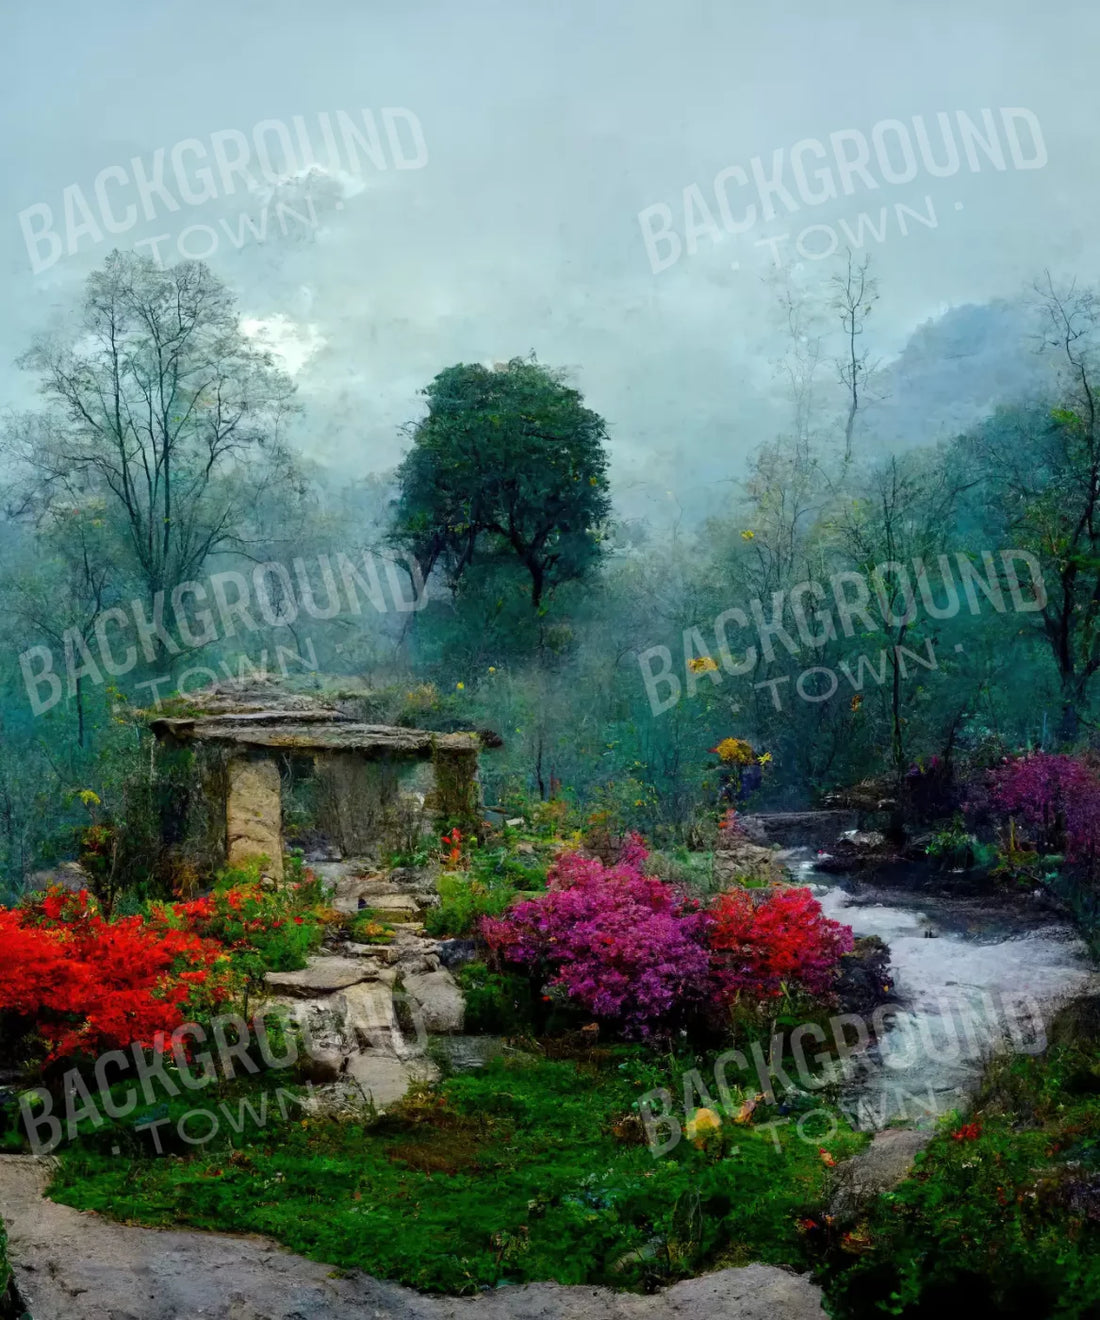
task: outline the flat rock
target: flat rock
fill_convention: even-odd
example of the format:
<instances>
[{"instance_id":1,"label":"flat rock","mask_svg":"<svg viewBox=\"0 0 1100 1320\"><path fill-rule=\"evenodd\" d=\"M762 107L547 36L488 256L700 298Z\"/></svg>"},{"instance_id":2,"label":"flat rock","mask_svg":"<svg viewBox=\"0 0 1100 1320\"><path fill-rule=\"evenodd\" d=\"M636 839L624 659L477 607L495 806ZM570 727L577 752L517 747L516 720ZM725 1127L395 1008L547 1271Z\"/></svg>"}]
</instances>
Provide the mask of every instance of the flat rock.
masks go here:
<instances>
[{"instance_id":1,"label":"flat rock","mask_svg":"<svg viewBox=\"0 0 1100 1320\"><path fill-rule=\"evenodd\" d=\"M432 1070L424 1059L417 1061L419 1068L409 1061L399 1059L385 1052L369 1050L354 1055L349 1059L345 1076L363 1091L376 1109L385 1110L403 1099L413 1082L432 1080ZM438 1070L434 1069L434 1076L438 1077Z\"/></svg>"},{"instance_id":2,"label":"flat rock","mask_svg":"<svg viewBox=\"0 0 1100 1320\"><path fill-rule=\"evenodd\" d=\"M362 959L320 955L309 959L306 968L290 972L268 972L265 977L266 983L272 991L301 998L312 998L321 994L331 993L370 979L374 974L370 963Z\"/></svg>"},{"instance_id":3,"label":"flat rock","mask_svg":"<svg viewBox=\"0 0 1100 1320\"><path fill-rule=\"evenodd\" d=\"M367 897L367 907L380 913L391 914L407 914L414 917L420 913L420 907L415 898L408 894L398 892L382 893Z\"/></svg>"}]
</instances>

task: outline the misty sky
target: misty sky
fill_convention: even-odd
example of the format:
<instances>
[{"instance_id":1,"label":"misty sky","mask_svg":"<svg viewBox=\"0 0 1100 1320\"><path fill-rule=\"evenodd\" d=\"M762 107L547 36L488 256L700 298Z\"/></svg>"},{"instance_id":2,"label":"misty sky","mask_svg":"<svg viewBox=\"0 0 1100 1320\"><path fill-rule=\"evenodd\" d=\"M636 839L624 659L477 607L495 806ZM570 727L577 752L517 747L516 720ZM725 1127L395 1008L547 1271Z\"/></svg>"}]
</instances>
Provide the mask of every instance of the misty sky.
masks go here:
<instances>
[{"instance_id":1,"label":"misty sky","mask_svg":"<svg viewBox=\"0 0 1100 1320\"><path fill-rule=\"evenodd\" d=\"M1094 279L1097 254L1100 9L1085 1L963 0L671 4L634 0L432 3L105 0L93 6L65 0L47 8L7 4L2 87L6 168L0 178L0 262L7 293L0 335L0 402L25 405L27 383L10 364L35 332L56 318L111 248L197 223L238 229L240 212L259 213L265 195L224 195L93 243L33 274L17 214L40 201L51 206L60 235L63 190L77 183L89 199L100 171L215 132L300 116L315 133L318 113L404 107L419 119L429 159L422 168L333 175L341 204L324 210L316 229L297 226L236 248L224 232L208 262L236 289L244 315L286 351L306 408L296 441L319 462L357 474L392 468L404 445L397 427L418 412L417 390L445 365L527 354L566 369L610 426L616 492L636 511L667 512L670 492L687 507L722 496L719 481L784 420L772 368L782 349L763 236L854 218L898 201L919 209L932 197L938 224L901 235L892 217L882 243L868 239L883 294L872 323L878 352L895 355L916 326L956 305L1012 296L1044 266ZM718 171L848 129L960 110L977 117L983 107L1026 107L1038 119L1048 161L1042 168L968 171L854 192L713 243L653 274L637 213L656 202L669 202L682 234L682 190L696 182L712 208ZM834 264L803 260L796 280L826 279ZM118 188L120 209L134 191Z\"/></svg>"}]
</instances>

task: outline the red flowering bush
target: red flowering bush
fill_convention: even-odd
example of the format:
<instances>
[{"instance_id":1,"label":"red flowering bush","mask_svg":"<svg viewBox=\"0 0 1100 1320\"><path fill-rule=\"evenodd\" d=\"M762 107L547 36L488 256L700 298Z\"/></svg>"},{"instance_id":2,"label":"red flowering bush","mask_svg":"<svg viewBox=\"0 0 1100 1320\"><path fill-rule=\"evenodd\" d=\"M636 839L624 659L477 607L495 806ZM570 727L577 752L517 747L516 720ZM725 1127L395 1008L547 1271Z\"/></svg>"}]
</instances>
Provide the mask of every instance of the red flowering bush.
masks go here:
<instances>
[{"instance_id":1,"label":"red flowering bush","mask_svg":"<svg viewBox=\"0 0 1100 1320\"><path fill-rule=\"evenodd\" d=\"M92 1055L133 1043L152 1044L159 1032L170 1032L186 1020L184 1012L196 998L219 999L224 993L216 963L222 951L217 944L183 930L155 929L136 916L106 922L87 893L55 890L19 909L0 909L0 1014L7 1015L17 1037L33 1029L49 1046L49 1061L73 1055Z\"/></svg>"},{"instance_id":2,"label":"red flowering bush","mask_svg":"<svg viewBox=\"0 0 1100 1320\"><path fill-rule=\"evenodd\" d=\"M221 884L208 896L169 905L153 904L151 920L158 929L184 930L204 939L217 941L229 952L237 969L254 981L260 981L267 970L291 971L305 966L308 954L322 942L323 926L316 911L304 906L299 912L295 891L267 892L260 887L259 878L246 871L227 872Z\"/></svg>"},{"instance_id":3,"label":"red flowering bush","mask_svg":"<svg viewBox=\"0 0 1100 1320\"><path fill-rule=\"evenodd\" d=\"M1068 861L1094 865L1100 858L1100 780L1089 766L1074 756L1037 752L1008 761L991 773L993 807L1023 823L1040 851L1064 853Z\"/></svg>"},{"instance_id":4,"label":"red flowering bush","mask_svg":"<svg viewBox=\"0 0 1100 1320\"><path fill-rule=\"evenodd\" d=\"M808 889L788 887L765 891L733 890L720 895L713 908L709 937L720 995L765 998L781 994L784 987L801 989L815 997L829 993L840 958L854 947L851 928L825 917L819 904Z\"/></svg>"},{"instance_id":5,"label":"red flowering bush","mask_svg":"<svg viewBox=\"0 0 1100 1320\"><path fill-rule=\"evenodd\" d=\"M778 888L766 892L737 890L721 895L709 911L642 869L648 855L637 834L627 839L614 866L574 853L562 854L548 873L548 893L510 908L501 918L483 918L481 930L498 959L530 968L588 1012L617 1026L626 1036L643 1037L687 1019L702 1009L738 996L764 1000L793 988L819 997L831 991L838 962L854 946L851 928L827 918L808 889Z\"/></svg>"},{"instance_id":6,"label":"red flowering bush","mask_svg":"<svg viewBox=\"0 0 1100 1320\"><path fill-rule=\"evenodd\" d=\"M709 982L709 956L705 943L708 915L662 880L642 874L641 866L648 855L637 834L627 838L614 866L574 853L562 854L548 873L548 893L513 906L502 918L483 918L482 931L498 957L541 973L590 1014L615 1024L628 1036L645 1036L705 1003Z\"/></svg>"}]
</instances>

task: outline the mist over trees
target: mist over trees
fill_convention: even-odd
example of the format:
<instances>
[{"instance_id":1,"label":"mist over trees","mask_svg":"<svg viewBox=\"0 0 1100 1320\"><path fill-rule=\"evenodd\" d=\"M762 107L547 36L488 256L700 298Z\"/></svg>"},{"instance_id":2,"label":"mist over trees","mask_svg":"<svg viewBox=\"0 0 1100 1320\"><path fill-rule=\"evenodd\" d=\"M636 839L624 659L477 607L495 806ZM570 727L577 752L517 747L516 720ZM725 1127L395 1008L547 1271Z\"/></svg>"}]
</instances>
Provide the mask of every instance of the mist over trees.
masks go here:
<instances>
[{"instance_id":1,"label":"mist over trees","mask_svg":"<svg viewBox=\"0 0 1100 1320\"><path fill-rule=\"evenodd\" d=\"M727 511L700 524L655 528L616 515L615 472L629 472L630 438L588 406L574 380L533 356L444 368L409 403L408 452L395 472L332 473L300 457L311 420L278 362L242 332L232 292L198 261L165 269L117 252L94 274L61 333L32 344L22 363L41 383L42 408L9 418L3 450L3 701L0 707L0 869L11 890L33 869L71 850L72 831L88 822L78 794L93 789L108 815L129 810L140 738L116 717L121 700L147 707L219 677L265 671L307 686L356 690L371 717L437 728L491 728L505 744L484 767L486 801L569 794L655 836L686 837L718 787L710 747L733 735L770 754L762 791L773 805L803 805L872 774L894 776L977 744L1065 746L1092 736L1100 660L1100 462L1096 419L1097 310L1092 291L1045 279L1014 303L956 310L918 332L892 363L875 340L875 302L890 298L864 259L846 255L816 286L789 280L776 291L776 313L790 334L775 376L790 418L782 433L762 436L740 471L731 459ZM818 591L844 573L869 583L885 564L871 595L872 626L837 627ZM1040 563L1047 595L1040 607L1016 610L1000 551L1024 551ZM641 657L663 646L680 698L656 711ZM19 657L39 647L27 668L57 700L35 716ZM963 608L929 611L922 596L953 588ZM976 610L960 554L985 577ZM944 435L945 416L965 423Z\"/></svg>"}]
</instances>

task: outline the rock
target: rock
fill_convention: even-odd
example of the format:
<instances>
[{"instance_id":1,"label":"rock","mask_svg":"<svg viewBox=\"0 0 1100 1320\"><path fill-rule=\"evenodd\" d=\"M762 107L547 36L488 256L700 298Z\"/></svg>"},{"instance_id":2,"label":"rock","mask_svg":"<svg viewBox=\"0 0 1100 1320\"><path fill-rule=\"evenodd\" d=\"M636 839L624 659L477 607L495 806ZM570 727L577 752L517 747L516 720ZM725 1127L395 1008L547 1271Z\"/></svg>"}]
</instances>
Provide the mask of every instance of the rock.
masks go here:
<instances>
[{"instance_id":1,"label":"rock","mask_svg":"<svg viewBox=\"0 0 1100 1320\"><path fill-rule=\"evenodd\" d=\"M777 860L772 850L753 843L748 839L725 837L714 856L714 878L724 887L730 887L739 881L750 880L758 882L779 884L787 882L790 878L787 869Z\"/></svg>"},{"instance_id":2,"label":"rock","mask_svg":"<svg viewBox=\"0 0 1100 1320\"><path fill-rule=\"evenodd\" d=\"M447 968L457 967L477 960L479 953L478 941L471 938L452 938L440 941L438 951L439 957L443 966Z\"/></svg>"},{"instance_id":3,"label":"rock","mask_svg":"<svg viewBox=\"0 0 1100 1320\"><path fill-rule=\"evenodd\" d=\"M54 868L33 873L27 878L26 887L28 892L41 892L51 887L60 886L72 892L76 892L89 887L91 876L78 861L66 861L59 864Z\"/></svg>"},{"instance_id":4,"label":"rock","mask_svg":"<svg viewBox=\"0 0 1100 1320\"><path fill-rule=\"evenodd\" d=\"M320 998L298 999L286 997L271 997L256 1008L267 1017L274 1010L296 1025L300 1039L299 1060L307 1054L321 1058L338 1055L342 1058L356 1045L348 1030L346 1020L346 1007L337 996L328 995Z\"/></svg>"},{"instance_id":5,"label":"rock","mask_svg":"<svg viewBox=\"0 0 1100 1320\"><path fill-rule=\"evenodd\" d=\"M299 1055L298 1068L303 1078L315 1084L324 1084L336 1081L343 1073L347 1057L342 1051L330 1049L318 1049Z\"/></svg>"},{"instance_id":6,"label":"rock","mask_svg":"<svg viewBox=\"0 0 1100 1320\"><path fill-rule=\"evenodd\" d=\"M419 1006L426 1031L447 1034L461 1033L464 1025L465 1001L455 981L448 971L442 969L405 975L403 982L405 990Z\"/></svg>"},{"instance_id":7,"label":"rock","mask_svg":"<svg viewBox=\"0 0 1100 1320\"><path fill-rule=\"evenodd\" d=\"M893 981L889 973L890 953L889 947L878 935L856 937L852 951L841 958L835 989L845 1011L868 1015L879 1005L892 999L894 991Z\"/></svg>"},{"instance_id":8,"label":"rock","mask_svg":"<svg viewBox=\"0 0 1100 1320\"><path fill-rule=\"evenodd\" d=\"M396 893L386 893L367 898L367 907L381 914L389 915L404 914L415 917L419 914L420 908L415 898L408 894Z\"/></svg>"},{"instance_id":9,"label":"rock","mask_svg":"<svg viewBox=\"0 0 1100 1320\"><path fill-rule=\"evenodd\" d=\"M407 1052L395 1012L393 991L390 986L379 982L368 982L349 987L338 996L351 1039L365 1047L397 1056Z\"/></svg>"},{"instance_id":10,"label":"rock","mask_svg":"<svg viewBox=\"0 0 1100 1320\"><path fill-rule=\"evenodd\" d=\"M833 840L842 830L855 828L858 823L857 813L850 810L813 810L801 812L779 812L759 813L737 818L751 841L763 844L778 844L784 847L820 847Z\"/></svg>"},{"instance_id":11,"label":"rock","mask_svg":"<svg viewBox=\"0 0 1100 1320\"><path fill-rule=\"evenodd\" d=\"M374 973L369 961L357 958L345 958L321 955L309 958L306 968L290 972L268 972L265 976L266 983L272 991L302 998L311 998L340 990L371 978Z\"/></svg>"},{"instance_id":12,"label":"rock","mask_svg":"<svg viewBox=\"0 0 1100 1320\"><path fill-rule=\"evenodd\" d=\"M887 846L887 841L885 835L878 831L861 831L854 829L842 833L837 842L836 847L838 851L844 850L849 848L859 852L879 851Z\"/></svg>"},{"instance_id":13,"label":"rock","mask_svg":"<svg viewBox=\"0 0 1100 1320\"><path fill-rule=\"evenodd\" d=\"M123 1225L43 1199L42 1192L52 1170L30 1157L0 1156L0 1205L8 1225L16 1280L33 1314L55 1320L171 1320L201 1316L205 1320L429 1320L685 1320L826 1320L818 1289L807 1278L777 1267L758 1264L715 1271L646 1296L593 1287L543 1283L495 1289L470 1298L425 1296L410 1289L297 1256L262 1237Z\"/></svg>"},{"instance_id":14,"label":"rock","mask_svg":"<svg viewBox=\"0 0 1100 1320\"><path fill-rule=\"evenodd\" d=\"M909 1173L916 1155L926 1147L934 1135L933 1131L895 1128L877 1132L871 1142L861 1153L838 1166L830 1210L836 1220L849 1221L858 1216L863 1208L875 1197L898 1186Z\"/></svg>"},{"instance_id":15,"label":"rock","mask_svg":"<svg viewBox=\"0 0 1100 1320\"><path fill-rule=\"evenodd\" d=\"M438 1078L438 1068L425 1059L404 1061L384 1052L371 1050L354 1055L349 1061L346 1076L362 1090L376 1109L384 1110L403 1099L413 1082L428 1082Z\"/></svg>"}]
</instances>

